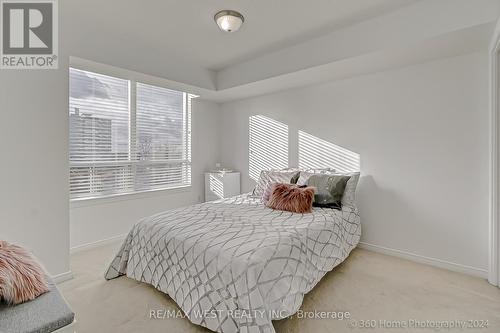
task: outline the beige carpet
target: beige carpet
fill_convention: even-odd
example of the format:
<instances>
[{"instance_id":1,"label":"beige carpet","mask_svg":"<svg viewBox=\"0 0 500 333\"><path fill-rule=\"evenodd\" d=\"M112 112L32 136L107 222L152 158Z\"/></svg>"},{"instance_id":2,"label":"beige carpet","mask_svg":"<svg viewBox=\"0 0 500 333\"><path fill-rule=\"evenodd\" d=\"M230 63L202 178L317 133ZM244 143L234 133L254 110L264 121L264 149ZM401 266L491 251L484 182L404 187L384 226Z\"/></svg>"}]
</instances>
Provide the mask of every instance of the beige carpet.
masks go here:
<instances>
[{"instance_id":1,"label":"beige carpet","mask_svg":"<svg viewBox=\"0 0 500 333\"><path fill-rule=\"evenodd\" d=\"M274 322L275 330L281 332L437 332L430 328L415 328L415 324L435 325L457 320L465 321L465 325L485 326L487 321L488 328L477 328L469 331L480 332L500 332L500 289L490 285L484 280L364 250L355 250L346 261L324 277L312 292L306 295L302 307L303 311L348 311L351 316L351 320L323 319L303 319L293 318ZM74 278L58 286L77 315L78 332L149 332L207 332L208 330L190 323L187 319L150 319L150 310L174 310L179 308L169 297L149 286L124 277L109 281L103 280L103 274L119 245L114 244L72 255L71 262ZM465 331L457 329L442 329L441 332ZM364 324L374 328L358 328Z\"/></svg>"}]
</instances>

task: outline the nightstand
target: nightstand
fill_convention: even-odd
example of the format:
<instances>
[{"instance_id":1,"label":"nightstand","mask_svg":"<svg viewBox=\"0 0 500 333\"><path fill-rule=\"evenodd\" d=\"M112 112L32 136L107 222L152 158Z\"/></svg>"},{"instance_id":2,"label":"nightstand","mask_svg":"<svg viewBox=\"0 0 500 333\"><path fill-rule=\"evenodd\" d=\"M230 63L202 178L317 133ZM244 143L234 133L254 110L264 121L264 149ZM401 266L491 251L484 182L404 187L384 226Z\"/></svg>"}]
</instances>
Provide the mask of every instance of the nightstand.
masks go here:
<instances>
[{"instance_id":1,"label":"nightstand","mask_svg":"<svg viewBox=\"0 0 500 333\"><path fill-rule=\"evenodd\" d=\"M211 201L234 196L240 194L240 172L205 172L205 201Z\"/></svg>"}]
</instances>

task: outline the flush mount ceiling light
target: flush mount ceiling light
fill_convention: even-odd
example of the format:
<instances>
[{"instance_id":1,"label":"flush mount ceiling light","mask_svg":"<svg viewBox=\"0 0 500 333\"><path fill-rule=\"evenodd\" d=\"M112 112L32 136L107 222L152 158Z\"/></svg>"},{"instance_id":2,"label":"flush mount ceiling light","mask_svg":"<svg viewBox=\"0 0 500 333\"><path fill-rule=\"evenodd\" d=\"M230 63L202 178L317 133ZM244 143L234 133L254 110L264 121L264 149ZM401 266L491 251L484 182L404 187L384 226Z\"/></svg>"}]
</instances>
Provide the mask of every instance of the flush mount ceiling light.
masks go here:
<instances>
[{"instance_id":1,"label":"flush mount ceiling light","mask_svg":"<svg viewBox=\"0 0 500 333\"><path fill-rule=\"evenodd\" d=\"M215 14L214 19L217 24L222 31L230 32L234 32L239 30L244 21L243 15L236 11L232 10L222 10Z\"/></svg>"}]
</instances>

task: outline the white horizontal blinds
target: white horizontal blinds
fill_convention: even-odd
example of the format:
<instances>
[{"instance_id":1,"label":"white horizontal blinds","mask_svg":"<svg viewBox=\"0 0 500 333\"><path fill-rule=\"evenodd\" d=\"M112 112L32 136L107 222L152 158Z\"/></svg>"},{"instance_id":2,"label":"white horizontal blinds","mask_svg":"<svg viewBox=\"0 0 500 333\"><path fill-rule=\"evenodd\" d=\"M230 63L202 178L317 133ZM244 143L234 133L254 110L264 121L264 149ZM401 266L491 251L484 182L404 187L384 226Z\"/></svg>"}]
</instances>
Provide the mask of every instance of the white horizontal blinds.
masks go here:
<instances>
[{"instance_id":1,"label":"white horizontal blinds","mask_svg":"<svg viewBox=\"0 0 500 333\"><path fill-rule=\"evenodd\" d=\"M71 127L70 156L72 161L109 161L128 160L129 144L129 92L129 81L74 69L70 69L70 123Z\"/></svg>"},{"instance_id":2,"label":"white horizontal blinds","mask_svg":"<svg viewBox=\"0 0 500 333\"><path fill-rule=\"evenodd\" d=\"M185 110L186 108L184 125L185 131L184 135L185 147L185 158L187 162L184 166L183 173L183 182L191 184L191 121L192 99L196 97L195 95L185 94L184 96Z\"/></svg>"},{"instance_id":3,"label":"white horizontal blinds","mask_svg":"<svg viewBox=\"0 0 500 333\"><path fill-rule=\"evenodd\" d=\"M129 81L112 77L70 68L70 94L69 107L70 129L70 190L71 198L89 197L126 192L132 190L133 178L129 152L130 145L129 120L130 116L129 107Z\"/></svg>"},{"instance_id":4,"label":"white horizontal blinds","mask_svg":"<svg viewBox=\"0 0 500 333\"><path fill-rule=\"evenodd\" d=\"M194 96L181 92L71 68L70 73L70 193L72 199L87 198L189 185L191 180L191 100Z\"/></svg>"},{"instance_id":5,"label":"white horizontal blinds","mask_svg":"<svg viewBox=\"0 0 500 333\"><path fill-rule=\"evenodd\" d=\"M187 185L191 184L190 131L190 96L186 93L141 83L136 84L136 105L135 116L136 122L133 149L133 158L136 163L135 168L136 175L135 180L135 187L138 191Z\"/></svg>"}]
</instances>

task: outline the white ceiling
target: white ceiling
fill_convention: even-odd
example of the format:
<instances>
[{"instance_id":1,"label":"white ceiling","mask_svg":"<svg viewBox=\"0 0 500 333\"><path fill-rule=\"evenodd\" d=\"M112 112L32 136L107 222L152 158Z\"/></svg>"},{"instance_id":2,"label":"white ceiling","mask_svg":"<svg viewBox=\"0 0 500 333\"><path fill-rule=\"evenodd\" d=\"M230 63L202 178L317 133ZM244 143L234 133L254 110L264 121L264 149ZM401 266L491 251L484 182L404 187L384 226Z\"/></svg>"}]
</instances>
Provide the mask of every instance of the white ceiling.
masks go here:
<instances>
[{"instance_id":1,"label":"white ceiling","mask_svg":"<svg viewBox=\"0 0 500 333\"><path fill-rule=\"evenodd\" d=\"M60 22L60 52L76 58L127 70L161 79L172 88L192 92L204 98L221 102L329 80L334 80L399 66L486 48L492 30L500 12L500 2L495 0L210 0L66 0L59 2ZM222 9L239 10L245 17L245 23L239 31L231 34L221 32L213 21L214 14Z\"/></svg>"},{"instance_id":2,"label":"white ceiling","mask_svg":"<svg viewBox=\"0 0 500 333\"><path fill-rule=\"evenodd\" d=\"M109 36L127 36L128 41L140 43L141 47L161 53L166 57L172 56L205 69L218 70L304 41L332 31L388 12L417 1L415 0L174 0L148 1L126 0L118 1L86 0L74 2L72 9L83 19L79 26L83 29L106 32ZM245 17L245 22L240 31L231 34L220 32L213 20L214 13L222 9L232 9L240 11Z\"/></svg>"}]
</instances>

